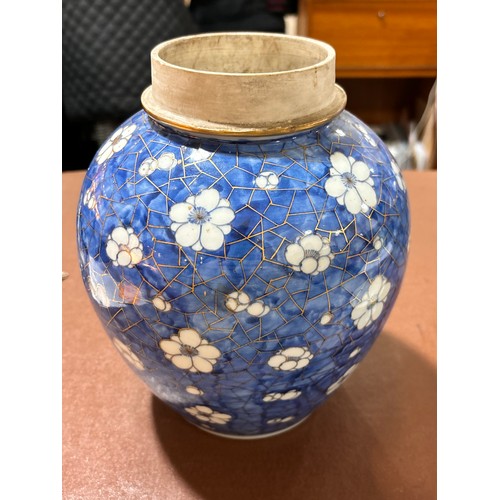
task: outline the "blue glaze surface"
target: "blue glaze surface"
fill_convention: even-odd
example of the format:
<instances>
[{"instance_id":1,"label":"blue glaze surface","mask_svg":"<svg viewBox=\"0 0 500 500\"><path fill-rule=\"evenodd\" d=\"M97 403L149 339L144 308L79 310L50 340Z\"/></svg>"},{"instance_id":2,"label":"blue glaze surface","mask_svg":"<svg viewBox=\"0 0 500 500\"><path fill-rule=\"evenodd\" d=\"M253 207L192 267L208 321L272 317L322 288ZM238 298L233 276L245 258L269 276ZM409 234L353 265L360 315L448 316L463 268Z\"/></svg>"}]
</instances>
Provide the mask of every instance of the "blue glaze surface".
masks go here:
<instances>
[{"instance_id":1,"label":"blue glaze surface","mask_svg":"<svg viewBox=\"0 0 500 500\"><path fill-rule=\"evenodd\" d=\"M260 435L283 429L303 419L349 376L377 338L397 296L407 261L409 217L405 184L393 157L376 134L346 110L330 123L315 130L266 142L222 142L185 136L156 124L142 110L123 123L98 151L83 182L78 210L77 229L81 273L91 300L110 338L129 366L148 385L151 391L191 422L217 432L245 436Z\"/></svg>"}]
</instances>

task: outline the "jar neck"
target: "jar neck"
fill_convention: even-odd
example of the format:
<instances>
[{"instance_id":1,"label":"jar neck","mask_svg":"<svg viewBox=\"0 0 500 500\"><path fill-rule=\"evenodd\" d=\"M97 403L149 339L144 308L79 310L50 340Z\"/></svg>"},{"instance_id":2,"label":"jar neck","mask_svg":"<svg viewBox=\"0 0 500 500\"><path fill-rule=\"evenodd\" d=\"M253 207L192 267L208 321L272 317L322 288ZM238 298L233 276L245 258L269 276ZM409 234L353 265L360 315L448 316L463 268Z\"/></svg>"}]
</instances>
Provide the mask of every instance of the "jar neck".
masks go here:
<instances>
[{"instance_id":1,"label":"jar neck","mask_svg":"<svg viewBox=\"0 0 500 500\"><path fill-rule=\"evenodd\" d=\"M141 97L142 106L150 116L158 122L179 132L199 137L233 140L270 140L314 129L330 121L345 108L346 94L335 82L335 51L329 44L304 37L265 33L234 33L233 32L195 35L169 40L155 47L151 52L152 84L145 89Z\"/></svg>"}]
</instances>

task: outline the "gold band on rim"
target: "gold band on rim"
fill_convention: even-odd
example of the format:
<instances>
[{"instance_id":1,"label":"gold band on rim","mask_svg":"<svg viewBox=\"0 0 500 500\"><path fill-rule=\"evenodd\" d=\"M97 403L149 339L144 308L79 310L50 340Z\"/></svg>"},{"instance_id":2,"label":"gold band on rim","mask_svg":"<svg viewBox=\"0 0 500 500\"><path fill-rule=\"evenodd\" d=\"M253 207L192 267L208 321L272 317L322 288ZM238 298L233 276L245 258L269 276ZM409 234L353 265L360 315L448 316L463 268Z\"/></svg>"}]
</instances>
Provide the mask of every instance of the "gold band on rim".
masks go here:
<instances>
[{"instance_id":1,"label":"gold band on rim","mask_svg":"<svg viewBox=\"0 0 500 500\"><path fill-rule=\"evenodd\" d=\"M246 137L264 137L288 135L316 128L327 123L340 114L346 108L347 96L343 88L335 84L336 93L331 106L324 114L321 118L305 116L302 122L283 124L276 122L269 126L255 127L241 127L231 126L204 121L187 121L171 113L155 111L156 107L152 95L152 86L147 87L141 95L141 103L146 113L153 119L161 124L183 132L189 132L198 135L233 137L237 138Z\"/></svg>"}]
</instances>

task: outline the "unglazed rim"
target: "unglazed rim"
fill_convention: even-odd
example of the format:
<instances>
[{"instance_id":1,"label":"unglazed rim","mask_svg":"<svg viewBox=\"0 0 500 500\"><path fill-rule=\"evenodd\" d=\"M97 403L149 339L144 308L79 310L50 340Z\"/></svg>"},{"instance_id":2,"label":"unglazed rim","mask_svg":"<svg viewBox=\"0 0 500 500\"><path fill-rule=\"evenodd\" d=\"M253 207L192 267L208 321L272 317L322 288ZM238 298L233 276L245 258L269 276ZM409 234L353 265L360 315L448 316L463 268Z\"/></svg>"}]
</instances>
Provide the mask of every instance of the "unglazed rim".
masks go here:
<instances>
[{"instance_id":1,"label":"unglazed rim","mask_svg":"<svg viewBox=\"0 0 500 500\"><path fill-rule=\"evenodd\" d=\"M226 32L179 37L159 44L151 51L152 85L145 89L141 97L142 106L151 117L162 124L183 131L202 135L236 137L256 137L279 136L315 128L330 121L344 110L347 98L343 89L335 83L335 51L329 44L306 37L267 33L239 32ZM260 55L263 62L249 62L249 66L262 65L263 71L223 71L207 69L211 58L219 57L215 65L240 65L236 57L238 49L243 62ZM292 68L265 71L265 64L274 65L288 64ZM263 52L250 52L253 45ZM200 69L195 67L198 63L198 59L202 60ZM187 62L182 64L178 61L184 57ZM222 51L222 63L217 49ZM297 61L305 63L298 66ZM200 57L192 55L201 53Z\"/></svg>"}]
</instances>

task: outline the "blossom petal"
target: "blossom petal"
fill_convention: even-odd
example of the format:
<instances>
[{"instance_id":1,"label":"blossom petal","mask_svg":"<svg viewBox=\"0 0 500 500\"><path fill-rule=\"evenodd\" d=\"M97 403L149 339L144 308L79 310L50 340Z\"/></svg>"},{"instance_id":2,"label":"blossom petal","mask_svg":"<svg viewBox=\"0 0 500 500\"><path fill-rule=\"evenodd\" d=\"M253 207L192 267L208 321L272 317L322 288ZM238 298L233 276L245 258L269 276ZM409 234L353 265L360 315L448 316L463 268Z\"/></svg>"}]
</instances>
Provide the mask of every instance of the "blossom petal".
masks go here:
<instances>
[{"instance_id":1,"label":"blossom petal","mask_svg":"<svg viewBox=\"0 0 500 500\"><path fill-rule=\"evenodd\" d=\"M368 291L368 295L371 300L376 300L384 284L384 279L382 275L377 275L373 281L370 285Z\"/></svg>"},{"instance_id":2,"label":"blossom petal","mask_svg":"<svg viewBox=\"0 0 500 500\"><path fill-rule=\"evenodd\" d=\"M326 181L325 185L325 189L328 195L333 197L337 197L343 195L347 189L345 185L340 176L335 175L331 177Z\"/></svg>"},{"instance_id":3,"label":"blossom petal","mask_svg":"<svg viewBox=\"0 0 500 500\"><path fill-rule=\"evenodd\" d=\"M320 319L320 324L325 325L329 323L333 318L333 314L332 314L328 312L322 315Z\"/></svg>"},{"instance_id":4,"label":"blossom petal","mask_svg":"<svg viewBox=\"0 0 500 500\"><path fill-rule=\"evenodd\" d=\"M101 147L98 152L98 154L101 154L106 150L111 147L113 140L118 136L120 131L118 130L116 131L115 131L113 135L107 139L107 140Z\"/></svg>"},{"instance_id":5,"label":"blossom petal","mask_svg":"<svg viewBox=\"0 0 500 500\"><path fill-rule=\"evenodd\" d=\"M353 163L352 168L352 174L356 177L357 181L361 182L365 181L369 178L371 173L367 165L363 162L358 160Z\"/></svg>"},{"instance_id":6,"label":"blossom petal","mask_svg":"<svg viewBox=\"0 0 500 500\"><path fill-rule=\"evenodd\" d=\"M121 127L117 129L116 129L110 137L109 137L107 142L111 145L116 139L121 138L122 132L123 132L123 128Z\"/></svg>"},{"instance_id":7,"label":"blossom petal","mask_svg":"<svg viewBox=\"0 0 500 500\"><path fill-rule=\"evenodd\" d=\"M105 144L105 148L103 145L102 151L97 155L96 162L100 165L103 163L113 155L113 151L110 143L106 143L108 144Z\"/></svg>"},{"instance_id":8,"label":"blossom petal","mask_svg":"<svg viewBox=\"0 0 500 500\"><path fill-rule=\"evenodd\" d=\"M296 369L297 365L297 361L295 360L289 360L281 364L279 368L284 371L288 371Z\"/></svg>"},{"instance_id":9,"label":"blossom petal","mask_svg":"<svg viewBox=\"0 0 500 500\"><path fill-rule=\"evenodd\" d=\"M114 229L111 234L111 238L119 245L123 244L124 245L128 245L130 233L124 228L124 227L120 226Z\"/></svg>"},{"instance_id":10,"label":"blossom petal","mask_svg":"<svg viewBox=\"0 0 500 500\"><path fill-rule=\"evenodd\" d=\"M208 250L216 250L222 247L224 243L224 233L214 224L207 222L202 225L200 242L203 247Z\"/></svg>"},{"instance_id":11,"label":"blossom petal","mask_svg":"<svg viewBox=\"0 0 500 500\"><path fill-rule=\"evenodd\" d=\"M209 415L215 412L209 407L204 405L196 405L195 408L196 408L198 412Z\"/></svg>"},{"instance_id":12,"label":"blossom petal","mask_svg":"<svg viewBox=\"0 0 500 500\"><path fill-rule=\"evenodd\" d=\"M345 196L345 205L348 211L352 214L358 214L361 210L362 201L356 189L349 189Z\"/></svg>"},{"instance_id":13,"label":"blossom petal","mask_svg":"<svg viewBox=\"0 0 500 500\"><path fill-rule=\"evenodd\" d=\"M249 304L250 302L250 298L247 293L243 292L237 292L237 298L240 304Z\"/></svg>"},{"instance_id":14,"label":"blossom petal","mask_svg":"<svg viewBox=\"0 0 500 500\"><path fill-rule=\"evenodd\" d=\"M226 299L225 304L226 308L230 310L235 312L239 312L245 309L247 307L243 306L239 305L239 304L235 298L230 297Z\"/></svg>"},{"instance_id":15,"label":"blossom petal","mask_svg":"<svg viewBox=\"0 0 500 500\"><path fill-rule=\"evenodd\" d=\"M159 345L162 350L166 353L172 355L177 355L181 353L181 345L174 341L165 339L160 341Z\"/></svg>"},{"instance_id":16,"label":"blossom petal","mask_svg":"<svg viewBox=\"0 0 500 500\"><path fill-rule=\"evenodd\" d=\"M163 297L157 296L152 300L152 302L155 308L161 311L171 310L171 305L162 298Z\"/></svg>"},{"instance_id":17,"label":"blossom petal","mask_svg":"<svg viewBox=\"0 0 500 500\"><path fill-rule=\"evenodd\" d=\"M368 301L363 301L354 307L351 314L351 318L354 320L357 320L367 312L368 305Z\"/></svg>"},{"instance_id":18,"label":"blossom petal","mask_svg":"<svg viewBox=\"0 0 500 500\"><path fill-rule=\"evenodd\" d=\"M256 178L255 182L258 187L262 189L266 187L268 183L268 180L266 176L260 175Z\"/></svg>"},{"instance_id":19,"label":"blossom petal","mask_svg":"<svg viewBox=\"0 0 500 500\"><path fill-rule=\"evenodd\" d=\"M304 367L308 365L310 361L309 358L306 358L298 360L296 368L299 369Z\"/></svg>"},{"instance_id":20,"label":"blossom petal","mask_svg":"<svg viewBox=\"0 0 500 500\"><path fill-rule=\"evenodd\" d=\"M370 207L376 207L377 201L376 194L374 190L368 183L364 182L365 183L357 183L355 190L356 189L363 202L367 204Z\"/></svg>"},{"instance_id":21,"label":"blossom petal","mask_svg":"<svg viewBox=\"0 0 500 500\"><path fill-rule=\"evenodd\" d=\"M175 233L176 242L182 246L188 247L194 245L198 241L200 237L201 229L200 225L187 222L183 224L179 227Z\"/></svg>"},{"instance_id":22,"label":"blossom petal","mask_svg":"<svg viewBox=\"0 0 500 500\"><path fill-rule=\"evenodd\" d=\"M187 370L191 368L192 368L193 362L192 358L190 356L184 355L175 355L171 358L171 362L177 367L181 369Z\"/></svg>"},{"instance_id":23,"label":"blossom petal","mask_svg":"<svg viewBox=\"0 0 500 500\"><path fill-rule=\"evenodd\" d=\"M301 271L307 274L311 274L317 271L318 263L318 262L315 258L311 257L307 257L302 261L301 266Z\"/></svg>"},{"instance_id":24,"label":"blossom petal","mask_svg":"<svg viewBox=\"0 0 500 500\"><path fill-rule=\"evenodd\" d=\"M305 250L309 250L320 251L323 245L323 242L321 237L317 235L313 234L308 234L310 235L305 236L301 239L300 244Z\"/></svg>"},{"instance_id":25,"label":"blossom petal","mask_svg":"<svg viewBox=\"0 0 500 500\"><path fill-rule=\"evenodd\" d=\"M384 307L382 302L377 302L372 308L371 313L373 322L374 321L375 321L380 315Z\"/></svg>"},{"instance_id":26,"label":"blossom petal","mask_svg":"<svg viewBox=\"0 0 500 500\"><path fill-rule=\"evenodd\" d=\"M218 359L221 355L221 353L219 349L211 345L200 345L197 349L199 355L204 358L209 359Z\"/></svg>"},{"instance_id":27,"label":"blossom petal","mask_svg":"<svg viewBox=\"0 0 500 500\"><path fill-rule=\"evenodd\" d=\"M101 163L106 160L112 157L114 153L111 142L110 142L104 151L100 154L101 162Z\"/></svg>"},{"instance_id":28,"label":"blossom petal","mask_svg":"<svg viewBox=\"0 0 500 500\"><path fill-rule=\"evenodd\" d=\"M198 372L205 373L209 373L213 370L213 366L211 362L199 356L195 356L194 358L193 356L193 363L194 367Z\"/></svg>"},{"instance_id":29,"label":"blossom petal","mask_svg":"<svg viewBox=\"0 0 500 500\"><path fill-rule=\"evenodd\" d=\"M278 368L282 363L286 361L286 356L279 354L271 357L268 361L269 366L273 367L274 368Z\"/></svg>"},{"instance_id":30,"label":"blossom petal","mask_svg":"<svg viewBox=\"0 0 500 500\"><path fill-rule=\"evenodd\" d=\"M172 206L169 213L169 216L173 222L187 223L189 215L193 209L193 205L189 203L183 202L181 203L177 203Z\"/></svg>"},{"instance_id":31,"label":"blossom petal","mask_svg":"<svg viewBox=\"0 0 500 500\"><path fill-rule=\"evenodd\" d=\"M250 315L255 316L259 316L264 312L265 306L264 308L264 303L261 301L257 301L252 303L252 304L248 306L247 311Z\"/></svg>"},{"instance_id":32,"label":"blossom petal","mask_svg":"<svg viewBox=\"0 0 500 500\"><path fill-rule=\"evenodd\" d=\"M330 254L331 250L330 245L330 241L326 238L322 238L323 242L323 245L319 253L321 257L322 256L325 256Z\"/></svg>"},{"instance_id":33,"label":"blossom petal","mask_svg":"<svg viewBox=\"0 0 500 500\"><path fill-rule=\"evenodd\" d=\"M160 156L158 160L158 168L162 170L168 170L172 168L177 162L175 156L171 153L165 153Z\"/></svg>"},{"instance_id":34,"label":"blossom petal","mask_svg":"<svg viewBox=\"0 0 500 500\"><path fill-rule=\"evenodd\" d=\"M336 152L330 156L330 161L334 169L340 174L346 173L347 172L351 172L351 165L347 157L343 153L339 152Z\"/></svg>"},{"instance_id":35,"label":"blossom petal","mask_svg":"<svg viewBox=\"0 0 500 500\"><path fill-rule=\"evenodd\" d=\"M235 217L235 213L231 208L225 207L221 207L213 210L210 214L210 222L219 226L223 225L228 224L233 221Z\"/></svg>"},{"instance_id":36,"label":"blossom petal","mask_svg":"<svg viewBox=\"0 0 500 500\"><path fill-rule=\"evenodd\" d=\"M191 328L184 328L179 331L179 337L182 343L183 344L191 347L196 348L201 344L202 339L200 335L199 335L197 331Z\"/></svg>"},{"instance_id":37,"label":"blossom petal","mask_svg":"<svg viewBox=\"0 0 500 500\"><path fill-rule=\"evenodd\" d=\"M378 294L378 300L380 301L384 301L386 298L388 294L391 287L391 283L390 282L386 280L380 290Z\"/></svg>"},{"instance_id":38,"label":"blossom petal","mask_svg":"<svg viewBox=\"0 0 500 500\"><path fill-rule=\"evenodd\" d=\"M317 262L318 267L317 268L317 272L321 272L325 270L329 267L331 262L330 258L326 256L323 256L319 258Z\"/></svg>"},{"instance_id":39,"label":"blossom petal","mask_svg":"<svg viewBox=\"0 0 500 500\"><path fill-rule=\"evenodd\" d=\"M216 208L219 204L220 196L219 192L213 188L203 190L203 191L195 197L195 201L194 203L196 207L201 207L210 212Z\"/></svg>"},{"instance_id":40,"label":"blossom petal","mask_svg":"<svg viewBox=\"0 0 500 500\"><path fill-rule=\"evenodd\" d=\"M136 264L141 261L143 254L141 249L139 248L135 248L130 251L131 264Z\"/></svg>"},{"instance_id":41,"label":"blossom petal","mask_svg":"<svg viewBox=\"0 0 500 500\"><path fill-rule=\"evenodd\" d=\"M198 419L205 422L210 422L211 420L212 419L207 416L202 414L195 414L194 416Z\"/></svg>"},{"instance_id":42,"label":"blossom petal","mask_svg":"<svg viewBox=\"0 0 500 500\"><path fill-rule=\"evenodd\" d=\"M274 187L276 187L279 183L279 177L273 171L268 177L269 183Z\"/></svg>"},{"instance_id":43,"label":"blossom petal","mask_svg":"<svg viewBox=\"0 0 500 500\"><path fill-rule=\"evenodd\" d=\"M236 298L229 296L225 302L226 308L234 312L240 312L245 310L248 306L248 302L249 301L245 302L240 298Z\"/></svg>"},{"instance_id":44,"label":"blossom petal","mask_svg":"<svg viewBox=\"0 0 500 500\"><path fill-rule=\"evenodd\" d=\"M304 258L305 254L304 249L298 244L292 244L287 247L285 254L285 259L292 265L299 265Z\"/></svg>"},{"instance_id":45,"label":"blossom petal","mask_svg":"<svg viewBox=\"0 0 500 500\"><path fill-rule=\"evenodd\" d=\"M296 390L292 390L282 395L281 399L284 400L289 400L294 399L300 395L300 392L294 391Z\"/></svg>"},{"instance_id":46,"label":"blossom petal","mask_svg":"<svg viewBox=\"0 0 500 500\"><path fill-rule=\"evenodd\" d=\"M117 255L119 251L119 247L117 243L113 240L109 240L107 243L106 248L106 252L109 258L113 260L116 260Z\"/></svg>"},{"instance_id":47,"label":"blossom petal","mask_svg":"<svg viewBox=\"0 0 500 500\"><path fill-rule=\"evenodd\" d=\"M216 416L212 416L210 420L212 422L210 423L222 425L227 423L227 421L225 418L218 416L220 415L214 415Z\"/></svg>"},{"instance_id":48,"label":"blossom petal","mask_svg":"<svg viewBox=\"0 0 500 500\"><path fill-rule=\"evenodd\" d=\"M281 353L288 357L301 357L308 351L302 347L291 347L286 349Z\"/></svg>"},{"instance_id":49,"label":"blossom petal","mask_svg":"<svg viewBox=\"0 0 500 500\"><path fill-rule=\"evenodd\" d=\"M121 138L118 142L112 145L112 148L113 152L118 152L122 150L124 148L128 141L129 140L125 138Z\"/></svg>"},{"instance_id":50,"label":"blossom petal","mask_svg":"<svg viewBox=\"0 0 500 500\"><path fill-rule=\"evenodd\" d=\"M140 242L136 234L133 233L129 234L127 246L131 249L139 247L140 243Z\"/></svg>"},{"instance_id":51,"label":"blossom petal","mask_svg":"<svg viewBox=\"0 0 500 500\"><path fill-rule=\"evenodd\" d=\"M190 385L185 388L185 389L189 394L196 395L203 395L204 393L202 390L194 386Z\"/></svg>"},{"instance_id":52,"label":"blossom petal","mask_svg":"<svg viewBox=\"0 0 500 500\"><path fill-rule=\"evenodd\" d=\"M127 266L132 263L132 259L130 253L124 250L122 250L117 254L117 258L116 260L120 266Z\"/></svg>"},{"instance_id":53,"label":"blossom petal","mask_svg":"<svg viewBox=\"0 0 500 500\"><path fill-rule=\"evenodd\" d=\"M136 128L136 126L137 125L133 124L128 126L122 131L122 136L125 137L129 138L132 135Z\"/></svg>"},{"instance_id":54,"label":"blossom petal","mask_svg":"<svg viewBox=\"0 0 500 500\"><path fill-rule=\"evenodd\" d=\"M155 170L157 165L157 161L153 158L152 159L151 157L144 160L138 170L140 175L145 176L149 175L151 173Z\"/></svg>"},{"instance_id":55,"label":"blossom petal","mask_svg":"<svg viewBox=\"0 0 500 500\"><path fill-rule=\"evenodd\" d=\"M358 321L356 325L358 329L362 329L371 323L371 315L369 311L367 311Z\"/></svg>"},{"instance_id":56,"label":"blossom petal","mask_svg":"<svg viewBox=\"0 0 500 500\"><path fill-rule=\"evenodd\" d=\"M350 359L356 356L361 352L361 348L359 347L357 347L350 353L349 358Z\"/></svg>"}]
</instances>

